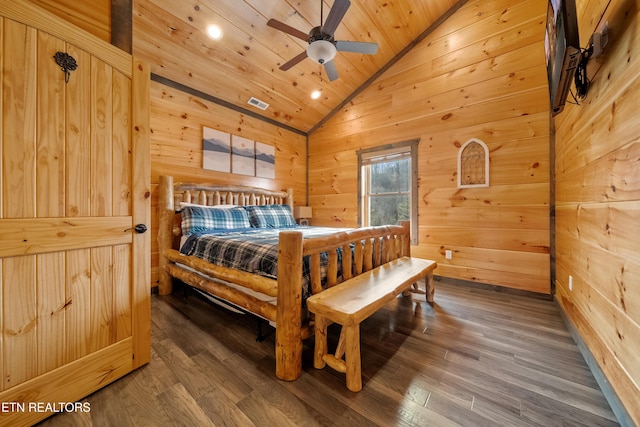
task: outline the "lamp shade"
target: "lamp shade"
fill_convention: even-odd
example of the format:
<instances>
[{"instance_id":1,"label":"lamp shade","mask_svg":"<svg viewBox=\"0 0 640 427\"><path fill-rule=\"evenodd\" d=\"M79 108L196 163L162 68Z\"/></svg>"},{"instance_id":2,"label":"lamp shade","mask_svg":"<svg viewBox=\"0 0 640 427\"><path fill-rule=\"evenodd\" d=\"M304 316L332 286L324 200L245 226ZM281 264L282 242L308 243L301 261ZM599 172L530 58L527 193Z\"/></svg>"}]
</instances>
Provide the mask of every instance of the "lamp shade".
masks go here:
<instances>
[{"instance_id":1,"label":"lamp shade","mask_svg":"<svg viewBox=\"0 0 640 427\"><path fill-rule=\"evenodd\" d=\"M308 206L297 206L295 207L294 208L294 217L295 219L306 218L311 218L312 216L312 208Z\"/></svg>"},{"instance_id":2,"label":"lamp shade","mask_svg":"<svg viewBox=\"0 0 640 427\"><path fill-rule=\"evenodd\" d=\"M323 64L332 61L336 54L336 48L334 44L326 40L318 40L313 42L308 46L307 51L307 56L319 64Z\"/></svg>"}]
</instances>

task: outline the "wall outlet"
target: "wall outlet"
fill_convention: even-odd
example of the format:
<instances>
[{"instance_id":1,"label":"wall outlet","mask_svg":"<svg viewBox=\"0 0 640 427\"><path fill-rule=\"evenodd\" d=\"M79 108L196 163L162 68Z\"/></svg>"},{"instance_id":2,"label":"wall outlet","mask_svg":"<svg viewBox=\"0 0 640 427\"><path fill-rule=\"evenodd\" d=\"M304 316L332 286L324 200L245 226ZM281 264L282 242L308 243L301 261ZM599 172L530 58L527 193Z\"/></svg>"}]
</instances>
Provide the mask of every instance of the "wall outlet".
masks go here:
<instances>
[{"instance_id":1,"label":"wall outlet","mask_svg":"<svg viewBox=\"0 0 640 427\"><path fill-rule=\"evenodd\" d=\"M450 250L445 250L445 258L448 259L452 259L452 251Z\"/></svg>"},{"instance_id":2,"label":"wall outlet","mask_svg":"<svg viewBox=\"0 0 640 427\"><path fill-rule=\"evenodd\" d=\"M571 275L569 275L568 282L568 286L570 291L574 290L573 289L573 279Z\"/></svg>"}]
</instances>

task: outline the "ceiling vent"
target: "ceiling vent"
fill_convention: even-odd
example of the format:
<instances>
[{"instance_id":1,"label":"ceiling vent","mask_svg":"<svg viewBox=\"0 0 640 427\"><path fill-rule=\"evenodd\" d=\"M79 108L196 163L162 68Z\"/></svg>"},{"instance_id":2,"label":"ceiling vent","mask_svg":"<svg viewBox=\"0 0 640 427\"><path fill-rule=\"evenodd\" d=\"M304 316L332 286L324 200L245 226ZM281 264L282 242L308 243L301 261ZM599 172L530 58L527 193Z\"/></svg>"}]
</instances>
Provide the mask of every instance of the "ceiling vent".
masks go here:
<instances>
[{"instance_id":1,"label":"ceiling vent","mask_svg":"<svg viewBox=\"0 0 640 427\"><path fill-rule=\"evenodd\" d=\"M255 98L256 97L251 97L248 102L248 104L250 104L262 110L266 110L269 106L270 105L260 100Z\"/></svg>"}]
</instances>

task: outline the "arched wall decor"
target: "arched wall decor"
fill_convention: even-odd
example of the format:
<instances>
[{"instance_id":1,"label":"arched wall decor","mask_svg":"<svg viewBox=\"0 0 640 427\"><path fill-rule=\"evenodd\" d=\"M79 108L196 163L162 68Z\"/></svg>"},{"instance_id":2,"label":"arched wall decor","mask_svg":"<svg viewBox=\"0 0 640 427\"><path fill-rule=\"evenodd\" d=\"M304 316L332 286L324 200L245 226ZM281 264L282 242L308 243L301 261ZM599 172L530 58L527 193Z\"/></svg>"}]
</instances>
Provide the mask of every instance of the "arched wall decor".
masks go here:
<instances>
[{"instance_id":1,"label":"arched wall decor","mask_svg":"<svg viewBox=\"0 0 640 427\"><path fill-rule=\"evenodd\" d=\"M482 141L476 138L472 138L465 142L459 150L458 157L458 188L466 188L489 187L489 151L487 145Z\"/></svg>"}]
</instances>

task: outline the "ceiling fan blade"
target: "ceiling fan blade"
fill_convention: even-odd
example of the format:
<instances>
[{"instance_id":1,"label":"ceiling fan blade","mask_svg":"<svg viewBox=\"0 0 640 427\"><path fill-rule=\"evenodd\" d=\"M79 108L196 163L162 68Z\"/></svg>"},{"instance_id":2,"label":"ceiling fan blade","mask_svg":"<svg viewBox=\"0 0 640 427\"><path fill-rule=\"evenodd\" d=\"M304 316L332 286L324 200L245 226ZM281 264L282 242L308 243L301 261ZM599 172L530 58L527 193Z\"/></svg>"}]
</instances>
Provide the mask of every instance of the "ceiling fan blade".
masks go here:
<instances>
[{"instance_id":1,"label":"ceiling fan blade","mask_svg":"<svg viewBox=\"0 0 640 427\"><path fill-rule=\"evenodd\" d=\"M322 27L322 31L327 34L333 35L338 25L339 25L351 4L350 0L335 0L335 1L327 17L326 21Z\"/></svg>"},{"instance_id":2,"label":"ceiling fan blade","mask_svg":"<svg viewBox=\"0 0 640 427\"><path fill-rule=\"evenodd\" d=\"M324 63L324 65L325 71L329 80L332 81L338 79L338 75L337 71L334 60Z\"/></svg>"},{"instance_id":3,"label":"ceiling fan blade","mask_svg":"<svg viewBox=\"0 0 640 427\"><path fill-rule=\"evenodd\" d=\"M307 51L305 50L299 54L279 67L280 70L286 71L288 70L306 58L307 58Z\"/></svg>"},{"instance_id":4,"label":"ceiling fan blade","mask_svg":"<svg viewBox=\"0 0 640 427\"><path fill-rule=\"evenodd\" d=\"M337 41L335 45L338 51L347 52L359 53L366 54L376 54L378 50L378 46L377 43L360 42L350 41Z\"/></svg>"},{"instance_id":5,"label":"ceiling fan blade","mask_svg":"<svg viewBox=\"0 0 640 427\"><path fill-rule=\"evenodd\" d=\"M309 42L309 35L286 24L277 20L273 19L269 19L266 25L276 29L303 40Z\"/></svg>"}]
</instances>

